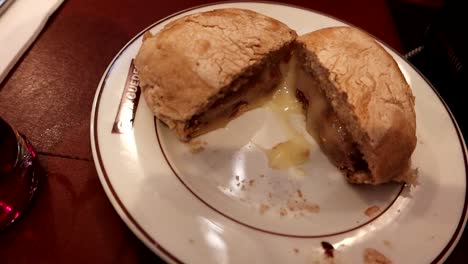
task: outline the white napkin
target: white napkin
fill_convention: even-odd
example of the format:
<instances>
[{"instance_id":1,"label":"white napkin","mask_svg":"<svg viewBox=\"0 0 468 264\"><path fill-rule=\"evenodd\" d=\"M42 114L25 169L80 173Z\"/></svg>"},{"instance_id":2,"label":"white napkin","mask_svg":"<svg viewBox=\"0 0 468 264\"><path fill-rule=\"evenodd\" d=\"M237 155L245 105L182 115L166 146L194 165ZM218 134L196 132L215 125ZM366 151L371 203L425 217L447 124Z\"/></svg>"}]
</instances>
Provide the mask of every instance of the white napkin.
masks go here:
<instances>
[{"instance_id":1,"label":"white napkin","mask_svg":"<svg viewBox=\"0 0 468 264\"><path fill-rule=\"evenodd\" d=\"M10 70L26 50L34 41L44 26L51 14L59 7L63 0L15 0L5 12L0 17L0 83L1 83Z\"/></svg>"}]
</instances>

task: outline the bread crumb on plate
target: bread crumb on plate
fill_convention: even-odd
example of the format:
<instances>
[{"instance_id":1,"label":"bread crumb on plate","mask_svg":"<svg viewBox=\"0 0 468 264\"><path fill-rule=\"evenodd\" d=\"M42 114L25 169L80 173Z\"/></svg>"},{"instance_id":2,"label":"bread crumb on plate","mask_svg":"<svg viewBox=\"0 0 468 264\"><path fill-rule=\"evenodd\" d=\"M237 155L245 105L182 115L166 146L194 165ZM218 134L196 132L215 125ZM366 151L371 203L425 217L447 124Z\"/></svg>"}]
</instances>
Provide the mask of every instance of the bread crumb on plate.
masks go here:
<instances>
[{"instance_id":1,"label":"bread crumb on plate","mask_svg":"<svg viewBox=\"0 0 468 264\"><path fill-rule=\"evenodd\" d=\"M371 248L366 248L364 251L364 256L363 254L364 260L364 264L392 264L393 262L381 253L375 249Z\"/></svg>"},{"instance_id":2,"label":"bread crumb on plate","mask_svg":"<svg viewBox=\"0 0 468 264\"><path fill-rule=\"evenodd\" d=\"M381 207L373 205L375 206L371 206L367 208L364 212L366 216L371 217L375 216L380 210L380 208Z\"/></svg>"},{"instance_id":3,"label":"bread crumb on plate","mask_svg":"<svg viewBox=\"0 0 468 264\"><path fill-rule=\"evenodd\" d=\"M263 203L262 203L259 208L260 214L262 214L262 215L267 212L270 208L270 205Z\"/></svg>"},{"instance_id":4,"label":"bread crumb on plate","mask_svg":"<svg viewBox=\"0 0 468 264\"><path fill-rule=\"evenodd\" d=\"M189 147L189 149L192 154L196 154L202 152L207 144L205 141L199 140L192 140L187 143L187 144Z\"/></svg>"}]
</instances>

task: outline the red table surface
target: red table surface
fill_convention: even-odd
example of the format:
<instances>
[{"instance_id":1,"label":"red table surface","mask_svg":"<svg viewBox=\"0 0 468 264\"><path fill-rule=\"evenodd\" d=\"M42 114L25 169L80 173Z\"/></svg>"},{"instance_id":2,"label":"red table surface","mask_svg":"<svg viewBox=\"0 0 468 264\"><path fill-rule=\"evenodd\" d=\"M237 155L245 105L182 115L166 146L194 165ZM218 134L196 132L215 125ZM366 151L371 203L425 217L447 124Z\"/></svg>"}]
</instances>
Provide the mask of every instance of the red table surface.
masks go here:
<instances>
[{"instance_id":1,"label":"red table surface","mask_svg":"<svg viewBox=\"0 0 468 264\"><path fill-rule=\"evenodd\" d=\"M132 1L128 0L67 0L53 15L38 38L0 85L0 115L27 136L39 153L40 161L47 175L38 196L33 205L24 217L0 235L0 263L157 263L162 261L141 243L120 219L107 198L101 186L92 159L89 133L91 106L98 83L107 66L116 54L132 37L152 23L175 12L211 1L189 1L173 0L164 2L151 0ZM326 13L365 29L401 52L401 44L386 1L380 0L328 1L324 0L306 1L289 1L289 3ZM467 239L464 235L447 263L461 263L468 255L463 249L467 247Z\"/></svg>"}]
</instances>

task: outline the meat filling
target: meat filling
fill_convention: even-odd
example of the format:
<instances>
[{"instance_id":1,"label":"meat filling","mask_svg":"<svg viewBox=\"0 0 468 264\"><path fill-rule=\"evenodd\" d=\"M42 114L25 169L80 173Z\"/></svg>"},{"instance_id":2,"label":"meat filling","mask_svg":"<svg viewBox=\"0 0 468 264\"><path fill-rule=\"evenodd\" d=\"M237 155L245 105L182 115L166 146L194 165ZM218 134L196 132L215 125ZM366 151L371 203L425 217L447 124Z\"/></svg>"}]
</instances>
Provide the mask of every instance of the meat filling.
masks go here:
<instances>
[{"instance_id":1,"label":"meat filling","mask_svg":"<svg viewBox=\"0 0 468 264\"><path fill-rule=\"evenodd\" d=\"M237 81L238 89L231 89L231 93L227 94L222 98L216 102L208 109L203 113L193 117L190 121L183 123L185 132L191 138L208 132L217 128L225 126L228 121L242 113L251 109L252 104L269 94L280 83L282 76L278 63L267 67L259 74L254 77L247 78L243 78Z\"/></svg>"},{"instance_id":2,"label":"meat filling","mask_svg":"<svg viewBox=\"0 0 468 264\"><path fill-rule=\"evenodd\" d=\"M360 171L369 171L368 166L362 155L358 147L346 129L341 123L337 117L333 109L327 101L324 94L320 89L320 81L311 73L305 72L299 65L296 69L296 77L297 97L303 102L306 109L306 124L308 132L317 140L322 150L336 166L348 174Z\"/></svg>"}]
</instances>

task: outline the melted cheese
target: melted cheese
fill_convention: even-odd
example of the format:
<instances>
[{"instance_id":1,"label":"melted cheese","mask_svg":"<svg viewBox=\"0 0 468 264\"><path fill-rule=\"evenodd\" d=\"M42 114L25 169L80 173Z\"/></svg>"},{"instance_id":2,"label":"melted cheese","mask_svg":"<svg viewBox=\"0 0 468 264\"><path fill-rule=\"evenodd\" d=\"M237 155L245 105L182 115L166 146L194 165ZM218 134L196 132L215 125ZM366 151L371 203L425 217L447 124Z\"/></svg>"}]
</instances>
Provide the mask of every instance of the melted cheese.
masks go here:
<instances>
[{"instance_id":1,"label":"melted cheese","mask_svg":"<svg viewBox=\"0 0 468 264\"><path fill-rule=\"evenodd\" d=\"M344 127L339 120L320 88L321 84L315 75L305 72L300 65L296 65L296 88L301 91L308 100L308 104L306 118L306 124L307 130L315 139L319 144L322 150L338 168L344 168L354 170L356 160L353 160L353 157L360 157L359 153L353 143L352 139Z\"/></svg>"},{"instance_id":2,"label":"melted cheese","mask_svg":"<svg viewBox=\"0 0 468 264\"><path fill-rule=\"evenodd\" d=\"M271 66L264 69L258 79L249 82L241 89L221 99L212 107L196 119L200 124L195 130L191 136L194 137L204 134L217 129L225 128L231 120L250 110L263 106L271 96L272 93L275 88L275 83L278 83L281 77L278 66Z\"/></svg>"},{"instance_id":3,"label":"melted cheese","mask_svg":"<svg viewBox=\"0 0 468 264\"><path fill-rule=\"evenodd\" d=\"M307 141L303 140L298 140L296 138L277 144L271 149L265 150L268 160L268 164L271 168L280 170L285 169L291 168L304 163L308 160L310 152L310 146Z\"/></svg>"},{"instance_id":4,"label":"melted cheese","mask_svg":"<svg viewBox=\"0 0 468 264\"><path fill-rule=\"evenodd\" d=\"M290 120L292 115L297 114L304 115L304 110L301 102L296 98L295 87L295 63L293 58L288 65L283 65L282 70L284 76L286 76L281 84L273 95L271 99L266 105L281 121L286 129L288 140L275 145L273 148L264 150L267 157L269 166L274 169L286 169L300 165L304 163L308 160L311 147L311 144L306 140L302 134L293 127Z\"/></svg>"}]
</instances>

